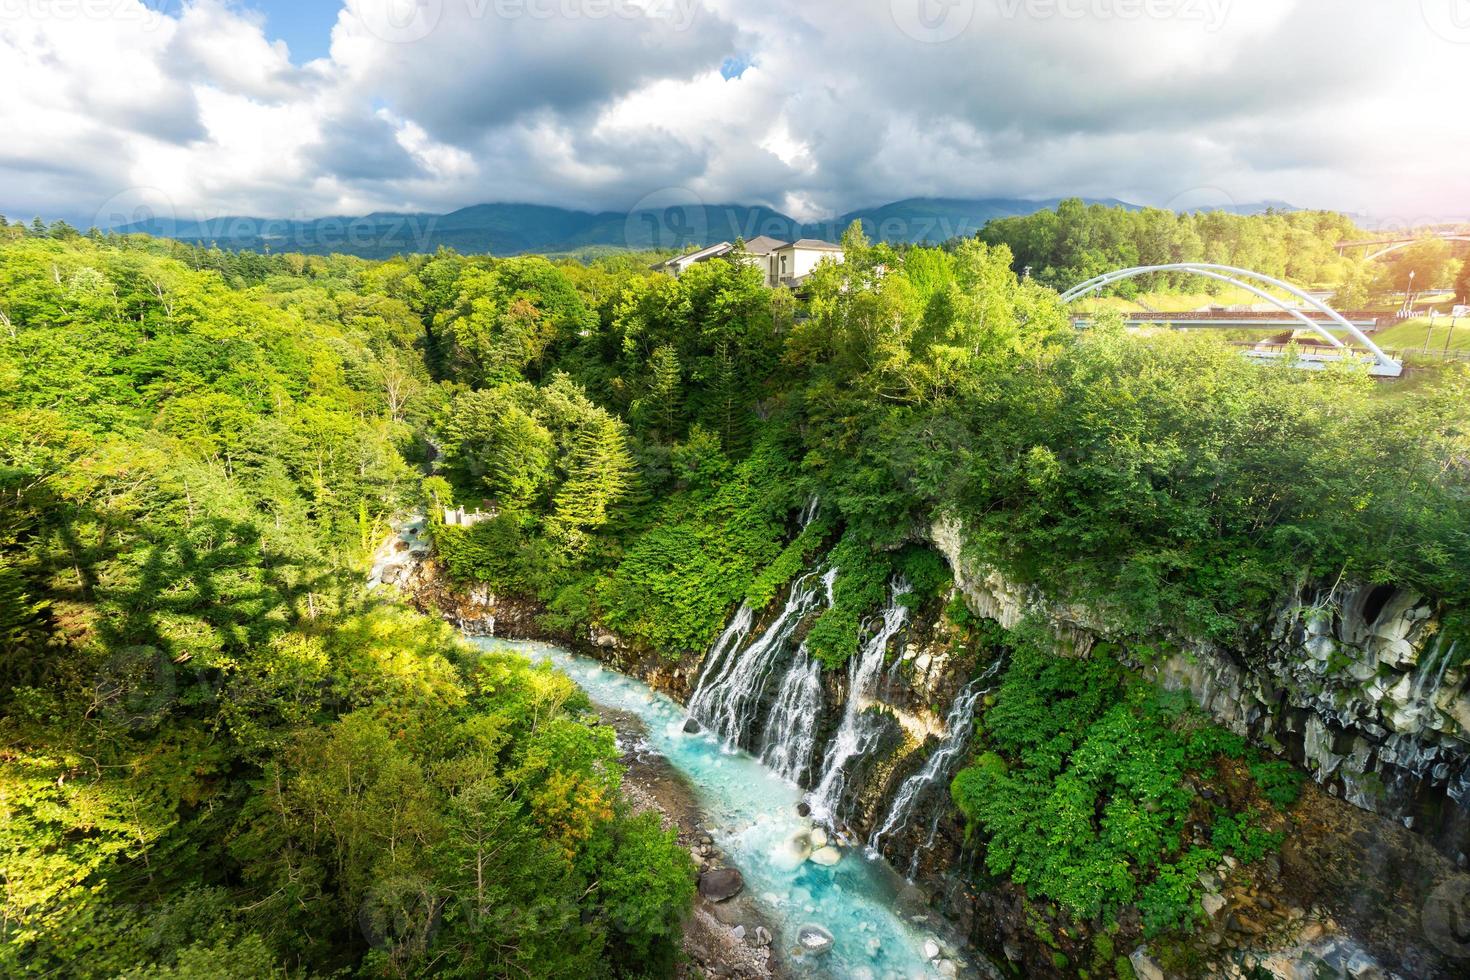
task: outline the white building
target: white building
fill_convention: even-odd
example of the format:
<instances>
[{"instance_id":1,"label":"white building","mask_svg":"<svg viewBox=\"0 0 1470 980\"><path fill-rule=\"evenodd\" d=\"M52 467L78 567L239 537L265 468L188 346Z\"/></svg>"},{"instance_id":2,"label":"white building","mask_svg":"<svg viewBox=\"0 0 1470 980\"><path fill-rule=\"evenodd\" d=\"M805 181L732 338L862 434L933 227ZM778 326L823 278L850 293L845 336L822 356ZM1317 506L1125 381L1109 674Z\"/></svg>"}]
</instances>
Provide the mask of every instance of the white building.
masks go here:
<instances>
[{"instance_id":1,"label":"white building","mask_svg":"<svg viewBox=\"0 0 1470 980\"><path fill-rule=\"evenodd\" d=\"M817 239L803 239L789 243L763 234L744 243L743 251L739 253L739 260L761 269L766 286L786 285L798 289L822 259L827 258L839 263L845 258L841 246ZM731 242L721 242L668 260L656 267L676 277L693 264L720 257L736 259L736 248Z\"/></svg>"}]
</instances>

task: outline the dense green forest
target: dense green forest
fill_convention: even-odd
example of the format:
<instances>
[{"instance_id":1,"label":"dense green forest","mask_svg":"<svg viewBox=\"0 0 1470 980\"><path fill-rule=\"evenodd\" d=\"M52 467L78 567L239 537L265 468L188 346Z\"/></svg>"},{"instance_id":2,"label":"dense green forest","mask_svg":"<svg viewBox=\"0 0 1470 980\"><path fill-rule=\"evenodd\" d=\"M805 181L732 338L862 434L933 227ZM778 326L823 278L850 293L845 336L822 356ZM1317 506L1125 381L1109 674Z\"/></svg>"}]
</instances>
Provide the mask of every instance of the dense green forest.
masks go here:
<instances>
[{"instance_id":1,"label":"dense green forest","mask_svg":"<svg viewBox=\"0 0 1470 980\"><path fill-rule=\"evenodd\" d=\"M197 255L144 239L100 244L65 236L14 238L0 247L0 379L4 388L0 441L0 635L3 912L0 972L12 975L250 977L278 974L629 976L666 973L694 885L689 857L652 818L627 813L611 729L591 723L586 698L567 678L504 655L478 655L444 626L362 592L362 563L393 513L418 499L413 419L429 382L419 351L425 329L408 306L378 289L366 264L216 256L213 269Z\"/></svg>"},{"instance_id":2,"label":"dense green forest","mask_svg":"<svg viewBox=\"0 0 1470 980\"><path fill-rule=\"evenodd\" d=\"M1108 318L1075 332L1049 284L1090 274L1092 258L1030 258L1021 242L968 240L950 248L889 248L848 232L845 265L818 267L803 298L763 287L756 269L714 260L671 280L631 255L582 264L440 254L382 261L223 252L152 239L0 227L0 567L5 901L0 966L7 972L193 976L230 962L243 977L275 964L292 973L616 975L665 974L693 884L688 859L665 832L620 804L615 746L568 680L503 657L479 656L444 628L360 587L366 558L396 512L467 504L495 514L470 528L431 525L450 575L538 602L551 629L599 624L672 659L703 652L739 601L763 605L825 554L840 568L834 602L813 627L807 644L830 668L843 665L893 572L904 572L921 602L948 587L946 568L921 538L938 515L959 519L974 557L1057 598L1104 608L1122 640L1086 665L1057 665L1035 637L1016 637L986 756L956 788L957 806L996 849L989 867L1084 915L1150 895L1157 929L1188 926L1163 893L1188 885L1172 809L1152 818L1147 841L1110 851L1106 893L1076 890L1096 851L1049 856L1041 832L1076 801L1041 791L1123 730L1162 749L1131 775L1142 793L1162 792L1229 746L1179 733L1178 709L1143 699L1119 674L1116 658L1183 631L1233 645L1252 634L1270 604L1304 583L1346 579L1398 583L1448 605L1447 629L1465 630L1470 586L1470 371L1458 365L1396 390L1353 371L1265 370L1207 336L1132 336ZM1280 230L1281 268L1251 252L1240 263L1313 280L1326 257L1293 241L1331 237L1346 219L1268 216L1258 226ZM1084 688L1092 699L1056 731L1036 700ZM1263 843L1223 815L1216 833L1251 852ZM1203 235L1215 219L1197 215L1157 231ZM798 513L815 497L818 517L799 533ZM1121 793L1099 778L1085 792Z\"/></svg>"},{"instance_id":3,"label":"dense green forest","mask_svg":"<svg viewBox=\"0 0 1470 980\"><path fill-rule=\"evenodd\" d=\"M1465 283L1469 268L1444 240L1428 240L1369 263L1362 248L1339 255L1335 247L1338 242L1372 240L1379 234L1359 228L1347 215L1323 211L1270 211L1257 215L1238 215L1223 211L1186 212L1112 207L1068 199L1052 210L988 221L978 237L993 246L1008 246L1016 273L1029 273L1059 291L1105 272L1125 267L1205 261L1248 269L1308 286L1334 287L1333 302L1341 309L1361 309L1380 293L1455 287L1466 297ZM1110 292L1128 298L1144 293L1183 291L1219 292L1220 283L1165 271L1109 286Z\"/></svg>"}]
</instances>

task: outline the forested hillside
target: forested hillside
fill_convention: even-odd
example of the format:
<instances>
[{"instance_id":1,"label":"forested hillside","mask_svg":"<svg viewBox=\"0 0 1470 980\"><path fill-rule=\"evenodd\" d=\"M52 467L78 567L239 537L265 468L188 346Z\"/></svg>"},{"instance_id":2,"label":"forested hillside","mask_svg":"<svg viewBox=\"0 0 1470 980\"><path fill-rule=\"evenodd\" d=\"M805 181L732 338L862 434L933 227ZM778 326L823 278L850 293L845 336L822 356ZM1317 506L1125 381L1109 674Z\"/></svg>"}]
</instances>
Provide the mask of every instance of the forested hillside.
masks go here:
<instances>
[{"instance_id":1,"label":"forested hillside","mask_svg":"<svg viewBox=\"0 0 1470 980\"><path fill-rule=\"evenodd\" d=\"M1184 630L1230 645L1254 630L1269 604L1306 580L1391 582L1445 604L1447 627L1466 637L1470 587L1470 372L1458 366L1400 390L1355 373L1262 369L1207 336L1132 336L1104 317L1087 333L1074 331L1049 284L1089 273L1091 259L1019 279L1020 242L895 250L848 232L845 265L819 267L805 299L763 288L757 270L714 260L672 280L624 257L586 265L441 254L385 260L232 254L139 237L101 239L10 229L0 248L0 558L6 891L0 964L7 973L197 975L229 962L242 977L265 971L573 975L665 974L692 884L687 858L657 826L624 812L610 732L586 722L586 701L565 678L466 649L443 627L361 590L364 561L395 512L425 505L450 576L535 602L549 627L581 633L595 623L672 660L703 652L739 601L762 607L823 553L840 568L833 599L806 642L829 669L844 665L893 572L905 573L918 600L944 592L949 574L918 533L939 515L960 519L975 557L1059 599L1105 607L1129 637ZM1018 828L961 794L978 832L1031 841L1068 803L1016 775L985 787L1016 794ZM1116 902L1178 871L1179 841L1162 832L1110 857ZM1022 753L1044 722L1023 712L1027 691L1075 683L1022 654L1004 680L1019 706L997 720L1005 746ZM1093 714L1148 738L1168 727L1101 662ZM1062 900L1096 853L1042 875L1027 864L1047 849L1025 846L1004 866L1043 900ZM494 514L468 529L436 519L457 504ZM1156 784L1177 785L1181 763L1161 752ZM799 532L798 514L815 498L817 518Z\"/></svg>"},{"instance_id":2,"label":"forested hillside","mask_svg":"<svg viewBox=\"0 0 1470 980\"><path fill-rule=\"evenodd\" d=\"M384 533L386 517L417 499L415 421L429 411L420 319L365 263L224 258L202 271L195 253L143 239L107 243L27 236L0 244L0 484L7 500L0 517L0 686L0 843L5 891L0 968L6 975L260 977L268 974L639 975L666 970L693 887L688 857L651 818L626 814L611 729L588 724L586 699L568 679L503 655L476 655L445 626L362 592L362 559Z\"/></svg>"},{"instance_id":3,"label":"forested hillside","mask_svg":"<svg viewBox=\"0 0 1470 980\"><path fill-rule=\"evenodd\" d=\"M1237 266L1306 284L1338 283L1356 271L1354 262L1336 253L1335 243L1372 238L1344 214L1321 211L1271 211L1258 215L1242 215L1219 210L1181 213L1158 209L1127 209L1087 203L1075 198L1062 201L1057 208L1023 216L999 218L988 222L978 237L993 245L1006 244L1012 251L1018 272L1027 268L1043 282L1061 290L1106 272L1123 267L1201 261ZM1177 288L1191 281L1181 274L1159 273L1115 287L1121 295Z\"/></svg>"}]
</instances>

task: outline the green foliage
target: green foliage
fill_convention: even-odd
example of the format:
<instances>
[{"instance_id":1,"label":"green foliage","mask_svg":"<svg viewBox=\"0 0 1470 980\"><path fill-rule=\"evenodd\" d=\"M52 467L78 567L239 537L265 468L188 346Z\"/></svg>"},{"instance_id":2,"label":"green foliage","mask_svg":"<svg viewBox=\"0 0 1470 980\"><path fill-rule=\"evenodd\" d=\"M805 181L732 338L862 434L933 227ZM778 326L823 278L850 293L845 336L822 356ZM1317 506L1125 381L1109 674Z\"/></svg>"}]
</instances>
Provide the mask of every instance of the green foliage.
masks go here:
<instances>
[{"instance_id":1,"label":"green foliage","mask_svg":"<svg viewBox=\"0 0 1470 980\"><path fill-rule=\"evenodd\" d=\"M854 533L849 532L842 537L830 551L828 561L838 569L833 590L833 603L816 620L806 638L807 649L828 669L840 669L857 649L861 639L863 618L885 604L893 574L889 555L874 550Z\"/></svg>"},{"instance_id":2,"label":"green foliage","mask_svg":"<svg viewBox=\"0 0 1470 980\"><path fill-rule=\"evenodd\" d=\"M0 969L5 975L188 977L341 974L628 976L667 972L693 889L692 864L668 833L624 810L612 730L588 722L586 697L566 678L511 656L474 654L447 627L363 594L361 566L393 513L425 500L436 515L453 502L444 478L420 479L402 455L424 453L428 423L449 401L418 348L433 332L407 304L463 294L461 269L338 259L232 256L139 238L84 240L59 229L54 236L8 238L0 248L0 413L0 732L7 748L0 766L0 857L5 883ZM622 424L557 376L524 397L483 406L464 438L480 440L496 492L545 506L546 538L526 534L513 509L469 530L439 528L454 565L532 591L631 488ZM483 346L461 331L454 348L489 373L524 364L586 323L544 262L502 267L490 295L501 307ZM545 305L515 336L516 302Z\"/></svg>"},{"instance_id":3,"label":"green foliage","mask_svg":"<svg viewBox=\"0 0 1470 980\"><path fill-rule=\"evenodd\" d=\"M1017 273L1029 268L1033 276L1048 285L1062 290L1099 274L1125 267L1203 261L1232 265L1312 284L1337 280L1346 261L1334 249L1338 241L1368 237L1344 215L1318 211L1269 211L1260 215L1237 215L1222 211L1178 212L1159 209L1125 209L1067 199L1055 208L1026 216L992 219L978 235L992 245L1006 244L1013 254ZM1124 296L1189 287L1202 288L1186 274L1167 272L1117 285L1114 291ZM1214 291L1219 286L1207 282L1202 287Z\"/></svg>"},{"instance_id":4,"label":"green foliage","mask_svg":"<svg viewBox=\"0 0 1470 980\"><path fill-rule=\"evenodd\" d=\"M573 632L597 623L672 658L706 649L737 602L767 605L801 572L827 560L839 568L832 605L809 630L807 645L829 668L843 665L898 574L921 606L950 587L944 563L912 542L940 515L957 521L968 555L1059 600L1092 603L1134 636L1181 628L1233 643L1304 578L1391 582L1446 605L1445 633L1463 633L1470 582L1470 496L1465 490L1470 374L1458 367L1406 392L1344 372L1266 371L1210 337L1073 330L1050 288L1116 263L1207 256L1312 280L1337 268L1319 244L1351 227L1340 215L1124 215L1068 202L1053 213L1002 223L948 250L875 246L850 228L844 261L813 272L801 307L748 266L712 260L672 280L624 259L577 264L442 253L382 260L226 252L135 236L83 238L64 228L6 226L0 238L0 729L4 742L6 920L0 971L194 976L227 961L243 972L666 975L690 886L687 860L662 831L621 811L614 745L570 682L506 657L468 655L443 629L361 595L361 566L392 513L426 504L450 575L546 602L549 622ZM1004 637L952 602L946 614L974 639L1017 649L953 796L995 871L1083 916L1137 904L1150 931L1187 928L1196 915L1189 868L1220 848L1253 857L1274 844L1259 815L1215 814L1212 848L1185 848L1184 819L1201 808L1189 787L1242 741L1200 723L1184 705L1133 685L1104 648L1085 661L1055 657L1032 636ZM1280 762L1251 761L1261 794L1279 808L1294 799L1298 777ZM494 514L467 530L438 521L456 499ZM815 494L822 516L800 533L794 515Z\"/></svg>"},{"instance_id":5,"label":"green foliage","mask_svg":"<svg viewBox=\"0 0 1470 980\"><path fill-rule=\"evenodd\" d=\"M1252 776L1264 796L1278 809L1285 809L1295 803L1300 795L1301 787L1305 777L1304 773L1281 760L1258 760L1251 762L1249 768Z\"/></svg>"},{"instance_id":6,"label":"green foliage","mask_svg":"<svg viewBox=\"0 0 1470 980\"><path fill-rule=\"evenodd\" d=\"M527 532L525 516L513 511L505 511L468 527L432 525L434 544L452 579L463 585L487 584L495 594L533 596L549 596L559 581L558 573L565 562L561 551L542 537Z\"/></svg>"},{"instance_id":7,"label":"green foliage","mask_svg":"<svg viewBox=\"0 0 1470 980\"><path fill-rule=\"evenodd\" d=\"M1192 847L1176 862L1161 866L1158 875L1141 889L1137 903L1143 921L1145 936L1152 937L1164 932L1188 932L1206 920L1199 899L1198 875L1211 869L1221 856L1218 851L1207 848Z\"/></svg>"},{"instance_id":8,"label":"green foliage","mask_svg":"<svg viewBox=\"0 0 1470 980\"><path fill-rule=\"evenodd\" d=\"M598 599L606 623L624 635L640 639L669 656L703 650L715 638L733 605L750 594L757 577L782 554L787 525L798 501L790 481L791 469L776 442L767 440L716 486L691 490L664 503L654 525L632 542L615 571L599 586ZM794 562L789 556L781 567L794 573ZM767 577L761 588L773 591L777 585Z\"/></svg>"},{"instance_id":9,"label":"green foliage","mask_svg":"<svg viewBox=\"0 0 1470 980\"><path fill-rule=\"evenodd\" d=\"M1269 832L1252 822L1248 814L1234 815L1221 813L1217 816L1212 829L1212 846L1221 853L1230 852L1244 862L1256 861L1268 853L1278 850L1284 838L1283 832Z\"/></svg>"},{"instance_id":10,"label":"green foliage","mask_svg":"<svg viewBox=\"0 0 1470 980\"><path fill-rule=\"evenodd\" d=\"M985 835L987 869L1022 883L1032 898L1055 901L1079 918L1113 915L1124 906L1138 905L1148 933L1186 929L1200 919L1197 875L1228 851L1249 862L1281 842L1230 813L1218 815L1212 849L1184 848L1184 829L1197 800L1190 786L1223 751L1243 751L1244 746L1203 721L1195 711L1161 699L1151 687L1131 680L1103 647L1084 660L1052 653L1044 637L1024 629L1012 639L1017 644L993 706L984 714L981 754L954 777L950 793L972 832Z\"/></svg>"}]
</instances>

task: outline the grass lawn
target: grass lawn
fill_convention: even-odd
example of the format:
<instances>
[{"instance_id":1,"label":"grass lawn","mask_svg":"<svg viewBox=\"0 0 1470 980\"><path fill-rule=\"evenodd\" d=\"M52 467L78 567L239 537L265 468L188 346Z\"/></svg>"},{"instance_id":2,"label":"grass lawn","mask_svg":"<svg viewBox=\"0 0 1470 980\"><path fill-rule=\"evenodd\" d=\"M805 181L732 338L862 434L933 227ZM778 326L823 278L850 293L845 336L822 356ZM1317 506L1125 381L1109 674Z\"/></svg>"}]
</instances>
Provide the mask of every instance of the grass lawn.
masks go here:
<instances>
[{"instance_id":1,"label":"grass lawn","mask_svg":"<svg viewBox=\"0 0 1470 980\"><path fill-rule=\"evenodd\" d=\"M1431 352L1445 349L1447 341L1450 350L1470 351L1470 318L1462 317L1457 320L1451 332L1449 317L1437 317L1431 334L1428 318L1418 318L1402 321L1374 335L1375 342L1385 349L1412 351L1425 349L1426 341Z\"/></svg>"}]
</instances>

